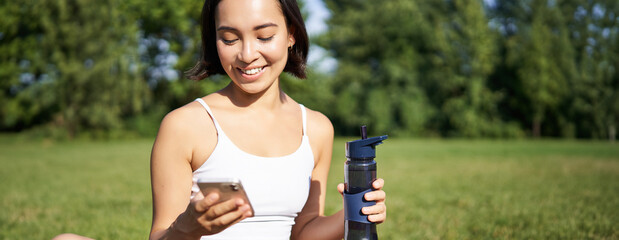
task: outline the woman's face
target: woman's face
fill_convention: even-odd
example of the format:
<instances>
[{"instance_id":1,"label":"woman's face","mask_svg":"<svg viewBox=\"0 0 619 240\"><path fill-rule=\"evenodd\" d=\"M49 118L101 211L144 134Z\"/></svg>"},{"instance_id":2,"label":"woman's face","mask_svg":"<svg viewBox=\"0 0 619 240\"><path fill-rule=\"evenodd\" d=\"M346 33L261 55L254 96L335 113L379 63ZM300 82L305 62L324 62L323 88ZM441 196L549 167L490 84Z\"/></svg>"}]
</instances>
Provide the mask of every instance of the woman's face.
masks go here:
<instances>
[{"instance_id":1,"label":"woman's face","mask_svg":"<svg viewBox=\"0 0 619 240\"><path fill-rule=\"evenodd\" d=\"M284 16L277 0L222 0L217 7L215 17L216 43L221 65L237 86L247 93L258 93L266 90L276 81L286 65L288 54L288 47L294 45L294 38L288 30Z\"/></svg>"}]
</instances>

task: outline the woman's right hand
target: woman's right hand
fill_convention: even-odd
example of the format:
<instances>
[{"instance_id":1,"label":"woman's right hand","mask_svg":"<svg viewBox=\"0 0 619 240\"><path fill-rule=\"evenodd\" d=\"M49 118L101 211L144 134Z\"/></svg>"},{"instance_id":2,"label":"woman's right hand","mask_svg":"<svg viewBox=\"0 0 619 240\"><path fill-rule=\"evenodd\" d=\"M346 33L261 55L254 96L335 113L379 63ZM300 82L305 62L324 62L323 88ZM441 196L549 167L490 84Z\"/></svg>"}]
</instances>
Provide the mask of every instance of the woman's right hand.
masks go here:
<instances>
[{"instance_id":1,"label":"woman's right hand","mask_svg":"<svg viewBox=\"0 0 619 240\"><path fill-rule=\"evenodd\" d=\"M199 192L190 202L187 208L175 221L170 228L173 231L180 232L186 235L194 237L216 234L246 218L253 216L249 205L239 198L235 198L222 202L218 202L220 196L216 193L211 193L205 197Z\"/></svg>"}]
</instances>

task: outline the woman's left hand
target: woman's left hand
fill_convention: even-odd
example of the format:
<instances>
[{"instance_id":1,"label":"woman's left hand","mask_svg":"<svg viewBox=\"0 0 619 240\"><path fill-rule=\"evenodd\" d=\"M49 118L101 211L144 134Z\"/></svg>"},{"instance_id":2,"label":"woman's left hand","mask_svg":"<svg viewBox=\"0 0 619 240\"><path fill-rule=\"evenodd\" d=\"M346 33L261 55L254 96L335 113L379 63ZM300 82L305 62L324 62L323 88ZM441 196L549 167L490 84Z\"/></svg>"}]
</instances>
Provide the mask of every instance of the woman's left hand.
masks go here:
<instances>
[{"instance_id":1,"label":"woman's left hand","mask_svg":"<svg viewBox=\"0 0 619 240\"><path fill-rule=\"evenodd\" d=\"M370 201L375 201L376 203L375 205L362 208L362 213L368 216L368 221L376 223L383 223L386 219L386 210L387 208L385 202L386 197L386 193L382 189L384 185L384 181L382 178L378 178L371 184L375 190L367 193L364 196L365 200ZM337 187L341 195L344 191L344 184L340 183Z\"/></svg>"}]
</instances>

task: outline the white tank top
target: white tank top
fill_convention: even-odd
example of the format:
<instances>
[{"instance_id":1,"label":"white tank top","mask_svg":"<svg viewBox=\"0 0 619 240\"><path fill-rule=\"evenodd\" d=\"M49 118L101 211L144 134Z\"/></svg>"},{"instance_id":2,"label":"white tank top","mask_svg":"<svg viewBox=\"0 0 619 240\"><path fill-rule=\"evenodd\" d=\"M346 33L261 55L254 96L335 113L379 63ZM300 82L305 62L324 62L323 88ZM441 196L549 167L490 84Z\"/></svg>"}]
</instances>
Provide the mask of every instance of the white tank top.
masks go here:
<instances>
[{"instance_id":1,"label":"white tank top","mask_svg":"<svg viewBox=\"0 0 619 240\"><path fill-rule=\"evenodd\" d=\"M201 98L196 99L206 110L210 116L216 128L218 137L216 147L203 165L193 172L192 198L199 191L197 180L202 177L223 178L239 178L243 185L254 210L254 217L248 218L236 224L217 234L209 236L203 236L201 240L248 239L289 239L295 218L305 205L309 192L311 180L311 175L314 165L314 158L306 132L306 108L301 104L303 124L303 132L301 144L294 153L280 157L260 157L245 152L236 146L225 134L209 107Z\"/></svg>"}]
</instances>

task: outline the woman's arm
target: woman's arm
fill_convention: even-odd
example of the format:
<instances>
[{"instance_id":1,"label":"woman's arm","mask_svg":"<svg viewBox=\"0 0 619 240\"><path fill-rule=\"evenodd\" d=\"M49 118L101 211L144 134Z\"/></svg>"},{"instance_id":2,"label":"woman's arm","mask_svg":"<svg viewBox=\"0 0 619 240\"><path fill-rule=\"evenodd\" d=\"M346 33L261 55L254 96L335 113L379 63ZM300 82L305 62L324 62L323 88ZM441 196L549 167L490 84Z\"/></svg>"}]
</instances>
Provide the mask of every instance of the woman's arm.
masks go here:
<instances>
[{"instance_id":1,"label":"woman's arm","mask_svg":"<svg viewBox=\"0 0 619 240\"><path fill-rule=\"evenodd\" d=\"M327 117L318 112L312 111L308 111L307 119L307 134L315 156L315 165L312 173L312 177L309 195L304 207L295 220L295 224L292 229L291 239L295 239L299 240L306 239L342 239L344 232L344 223L343 210L331 216L324 216L324 212L326 193L326 186L331 160L333 140L333 126Z\"/></svg>"},{"instance_id":2,"label":"woman's arm","mask_svg":"<svg viewBox=\"0 0 619 240\"><path fill-rule=\"evenodd\" d=\"M206 117L194 113L199 111L191 111L192 103L168 114L162 122L152 150L151 159L151 178L153 202L153 220L149 239L198 239L203 235L208 235L216 233L241 220L248 216L249 208L246 203L233 199L221 203L217 203L218 198L217 194L211 194L205 197L199 194L190 201L192 182L192 168L191 163L197 142L204 143L202 136L216 136L214 126L200 126L205 123L196 120Z\"/></svg>"},{"instance_id":3,"label":"woman's arm","mask_svg":"<svg viewBox=\"0 0 619 240\"><path fill-rule=\"evenodd\" d=\"M342 239L344 236L344 212L341 210L330 216L324 216L324 210L326 194L326 185L331 162L334 134L332 125L328 118L320 113L313 111L308 111L308 135L312 149L315 154L315 165L312 175L312 180L308 199L304 207L295 220L295 224L292 229L292 234L291 239L299 240L310 239L319 239L323 240L334 239ZM377 179L373 184L375 191L364 194L367 201L376 201L376 205L362 208L362 212L367 215L370 222L381 223L386 219L385 193L382 189L384 185L384 179ZM336 189L342 194L344 190L344 184L339 184Z\"/></svg>"},{"instance_id":4,"label":"woman's arm","mask_svg":"<svg viewBox=\"0 0 619 240\"><path fill-rule=\"evenodd\" d=\"M163 119L151 153L151 182L153 206L153 220L151 230L151 239L160 239L165 235L172 234L174 229L169 229L172 224L179 214L184 212L189 203L192 181L191 176L192 170L190 165L192 154L192 145L186 141L191 135L186 125L182 124L182 120L188 118L189 112L183 109L177 109L169 114Z\"/></svg>"}]
</instances>

